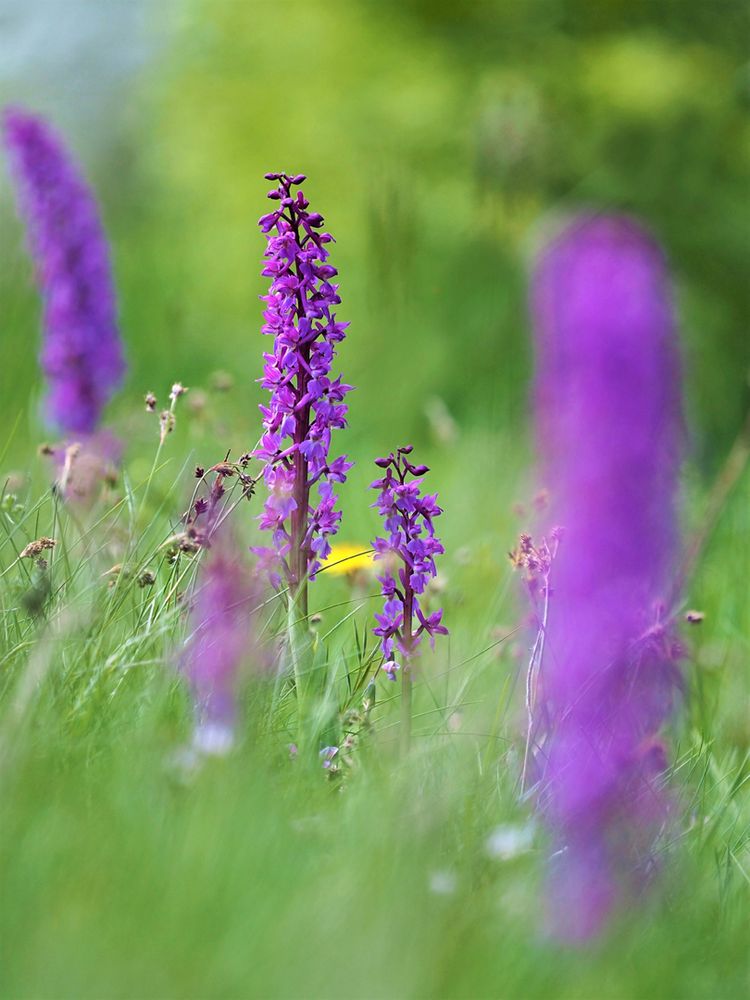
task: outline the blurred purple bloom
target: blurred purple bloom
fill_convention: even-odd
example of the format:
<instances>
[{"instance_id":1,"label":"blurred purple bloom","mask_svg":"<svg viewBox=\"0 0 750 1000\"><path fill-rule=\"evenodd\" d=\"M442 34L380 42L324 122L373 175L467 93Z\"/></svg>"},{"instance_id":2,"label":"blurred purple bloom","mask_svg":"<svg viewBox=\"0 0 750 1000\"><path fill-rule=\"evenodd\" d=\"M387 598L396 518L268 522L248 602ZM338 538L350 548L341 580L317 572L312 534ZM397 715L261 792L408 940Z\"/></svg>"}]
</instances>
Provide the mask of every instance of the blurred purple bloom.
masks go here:
<instances>
[{"instance_id":1,"label":"blurred purple bloom","mask_svg":"<svg viewBox=\"0 0 750 1000\"><path fill-rule=\"evenodd\" d=\"M265 477L269 492L261 522L262 529L273 532L273 550L259 550L265 562L279 565L293 593L299 589L330 553L330 537L336 533L341 516L332 484L344 481L352 463L341 457L329 461L332 430L346 426L347 406L343 400L352 387L343 383L340 376L330 377L336 344L344 339L347 324L337 320L333 308L340 303L337 285L331 282L338 272L329 264L326 246L334 238L321 230L323 217L308 211L309 204L301 190L293 195L291 189L305 180L304 175L266 174L279 184L267 196L278 206L259 221L268 242L263 274L272 279L269 293L263 298L266 303L262 332L274 338L273 352L264 354L264 373L261 383L271 394L270 404L262 406L264 434L254 455L266 462Z\"/></svg>"},{"instance_id":2,"label":"blurred purple bloom","mask_svg":"<svg viewBox=\"0 0 750 1000\"><path fill-rule=\"evenodd\" d=\"M29 242L44 303L44 343L40 360L48 382L46 409L48 417L61 430L74 435L92 433L98 426L103 409L122 380L125 366L117 322L116 305L107 244L94 196L61 139L44 120L18 108L5 109L3 121L5 143L16 188L19 210L26 224Z\"/></svg>"},{"instance_id":3,"label":"blurred purple bloom","mask_svg":"<svg viewBox=\"0 0 750 1000\"><path fill-rule=\"evenodd\" d=\"M411 476L419 480L428 470L427 466L411 464L407 456L413 451L412 446L406 446L384 458L377 459L375 464L385 472L384 476L370 485L379 491L375 506L383 518L387 536L376 538L372 544L376 554L375 559L393 559L393 568L386 563L385 573L379 579L385 601L382 613L375 615L377 625L373 632L380 638L385 662L383 668L391 680L395 680L399 666L395 659L396 649L407 658L416 650L425 632L433 642L435 634L449 634L442 622L442 610L425 616L418 599L437 572L433 558L445 551L434 531L434 519L442 513L435 494L422 496L418 481L408 481Z\"/></svg>"},{"instance_id":4,"label":"blurred purple bloom","mask_svg":"<svg viewBox=\"0 0 750 1000\"><path fill-rule=\"evenodd\" d=\"M573 223L540 256L532 286L537 345L536 409L544 472L551 496L550 523L562 524L566 533L551 571L552 588L535 726L540 795L560 848L554 881L556 921L561 935L583 940L599 930L624 888L638 888L638 864L649 857L654 837L666 816L666 800L660 789L665 762L664 750L654 753L655 735L673 707L679 686L678 648L665 607L672 586L677 542L676 494L683 443L678 346L666 264L657 243L634 222L624 217L586 216Z\"/></svg>"},{"instance_id":5,"label":"blurred purple bloom","mask_svg":"<svg viewBox=\"0 0 750 1000\"><path fill-rule=\"evenodd\" d=\"M180 663L181 669L189 684L195 705L197 742L203 742L203 734L210 734L210 742L214 742L217 734L225 733L224 745L231 743L236 713L236 690L242 664L250 660L257 664L262 661L253 620L262 602L262 595L256 578L238 556L239 549L225 533L212 539L212 546L201 567L196 594L189 615L190 635Z\"/></svg>"}]
</instances>

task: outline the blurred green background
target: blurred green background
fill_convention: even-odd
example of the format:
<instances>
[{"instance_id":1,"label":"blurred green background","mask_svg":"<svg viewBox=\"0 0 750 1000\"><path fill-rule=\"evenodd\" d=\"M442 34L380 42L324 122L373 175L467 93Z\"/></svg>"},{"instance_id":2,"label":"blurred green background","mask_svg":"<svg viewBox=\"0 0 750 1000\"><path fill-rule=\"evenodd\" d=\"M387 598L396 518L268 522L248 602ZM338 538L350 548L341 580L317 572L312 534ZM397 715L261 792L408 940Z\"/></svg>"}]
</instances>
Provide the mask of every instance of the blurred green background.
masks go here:
<instances>
[{"instance_id":1,"label":"blurred green background","mask_svg":"<svg viewBox=\"0 0 750 1000\"><path fill-rule=\"evenodd\" d=\"M750 77L745 4L737 0L653 2L563 0L303 0L32 1L0 0L4 28L0 67L3 102L21 100L50 115L69 138L97 187L111 238L131 369L127 389L115 405L118 420L148 434L139 399L148 388L164 396L173 379L204 387L212 370L225 369L237 379L233 396L222 400L221 442L241 451L255 441L260 310L262 239L254 224L265 208L263 171L284 168L308 173L306 192L334 232L345 316L353 324L339 363L358 389L352 400L350 447L363 456L409 439L453 448L472 429L518 438L526 424L530 353L525 287L529 258L554 216L586 206L638 212L662 239L672 261L684 332L686 383L694 458L703 474L720 464L748 406L748 189ZM5 178L0 189L0 292L3 347L0 386L7 428L18 424L3 464L23 464L31 442L39 441L38 306Z\"/></svg>"}]
</instances>

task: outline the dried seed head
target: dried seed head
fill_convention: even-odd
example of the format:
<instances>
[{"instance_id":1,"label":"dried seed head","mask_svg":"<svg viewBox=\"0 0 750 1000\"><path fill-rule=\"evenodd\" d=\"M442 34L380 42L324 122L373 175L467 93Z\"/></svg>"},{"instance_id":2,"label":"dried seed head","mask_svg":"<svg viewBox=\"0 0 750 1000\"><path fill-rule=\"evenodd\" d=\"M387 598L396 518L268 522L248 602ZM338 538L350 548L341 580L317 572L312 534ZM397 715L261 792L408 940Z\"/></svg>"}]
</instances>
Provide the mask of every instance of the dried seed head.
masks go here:
<instances>
[{"instance_id":1,"label":"dried seed head","mask_svg":"<svg viewBox=\"0 0 750 1000\"><path fill-rule=\"evenodd\" d=\"M57 540L43 535L42 537L27 544L20 554L20 558L34 558L40 555L43 551L52 549L57 545Z\"/></svg>"},{"instance_id":2,"label":"dried seed head","mask_svg":"<svg viewBox=\"0 0 750 1000\"><path fill-rule=\"evenodd\" d=\"M230 478L235 475L236 470L234 465L226 461L218 463L211 468L210 471Z\"/></svg>"},{"instance_id":3,"label":"dried seed head","mask_svg":"<svg viewBox=\"0 0 750 1000\"><path fill-rule=\"evenodd\" d=\"M170 410L163 410L160 415L160 441L162 445L167 437L174 430L176 423L176 419L174 413Z\"/></svg>"}]
</instances>

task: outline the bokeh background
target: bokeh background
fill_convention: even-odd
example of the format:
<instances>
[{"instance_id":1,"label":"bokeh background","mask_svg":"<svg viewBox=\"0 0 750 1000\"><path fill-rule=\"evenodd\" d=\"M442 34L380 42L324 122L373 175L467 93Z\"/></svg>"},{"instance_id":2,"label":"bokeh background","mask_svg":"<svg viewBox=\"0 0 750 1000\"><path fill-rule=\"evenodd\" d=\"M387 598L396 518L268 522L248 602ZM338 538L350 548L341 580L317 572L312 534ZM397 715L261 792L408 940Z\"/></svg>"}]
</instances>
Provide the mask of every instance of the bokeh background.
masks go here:
<instances>
[{"instance_id":1,"label":"bokeh background","mask_svg":"<svg viewBox=\"0 0 750 1000\"><path fill-rule=\"evenodd\" d=\"M526 418L530 355L525 286L529 256L557 215L585 206L636 212L651 225L671 255L683 324L687 391L694 458L704 473L716 469L741 422L748 400L748 188L750 76L745 5L739 0L678 0L666 3L569 0L376 0L0 0L0 96L48 114L68 137L96 186L112 241L131 371L117 415L137 409L144 390L164 391L173 378L204 386L209 371L225 369L237 380L228 446L249 440L256 426L262 240L254 223L264 209L265 169L303 170L310 176L306 190L336 236L345 315L353 323L341 364L359 390L352 403L352 438L386 447L397 438L450 439L474 427L518 437ZM18 425L6 453L17 463L38 437L38 307L4 175L0 198L0 290L3 354L0 382L5 427Z\"/></svg>"}]
</instances>

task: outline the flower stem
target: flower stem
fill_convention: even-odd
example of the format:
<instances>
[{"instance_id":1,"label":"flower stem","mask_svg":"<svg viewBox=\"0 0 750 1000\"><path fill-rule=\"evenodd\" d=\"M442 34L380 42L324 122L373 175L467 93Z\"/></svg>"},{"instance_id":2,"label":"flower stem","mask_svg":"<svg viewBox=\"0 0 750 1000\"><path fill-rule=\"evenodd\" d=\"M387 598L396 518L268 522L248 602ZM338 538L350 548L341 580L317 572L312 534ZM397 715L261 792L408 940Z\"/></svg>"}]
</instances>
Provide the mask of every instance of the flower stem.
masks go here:
<instances>
[{"instance_id":1,"label":"flower stem","mask_svg":"<svg viewBox=\"0 0 750 1000\"><path fill-rule=\"evenodd\" d=\"M402 681L401 715L400 750L402 757L410 751L412 724L412 692L413 684L411 658L413 639L412 624L413 602L413 591L408 585L405 589L403 635L404 655L401 675Z\"/></svg>"},{"instance_id":2,"label":"flower stem","mask_svg":"<svg viewBox=\"0 0 750 1000\"><path fill-rule=\"evenodd\" d=\"M308 546L305 541L308 527L310 490L307 458L298 448L307 438L310 427L310 403L307 403L296 416L294 435L294 440L298 447L294 454L294 484L293 493L296 507L291 516L291 558L293 606L298 618L306 620L308 615L308 579L309 559ZM307 391L310 354L310 344L304 344L300 348L301 361L296 380L296 395L298 401L303 401ZM296 293L298 319L303 319L306 314L305 300L298 286ZM293 212L292 227L296 242L300 242L299 224ZM301 284L302 278L299 266L295 265L293 272Z\"/></svg>"},{"instance_id":3,"label":"flower stem","mask_svg":"<svg viewBox=\"0 0 750 1000\"><path fill-rule=\"evenodd\" d=\"M411 740L412 706L412 679L408 660L404 660L402 671L401 725L400 750L403 757L408 753L410 748Z\"/></svg>"},{"instance_id":4,"label":"flower stem","mask_svg":"<svg viewBox=\"0 0 750 1000\"><path fill-rule=\"evenodd\" d=\"M296 696L297 716L297 742L300 749L307 745L307 683L308 677L305 670L306 635L307 637L306 620L300 618L298 607L294 594L291 594L287 611L287 629Z\"/></svg>"}]
</instances>

